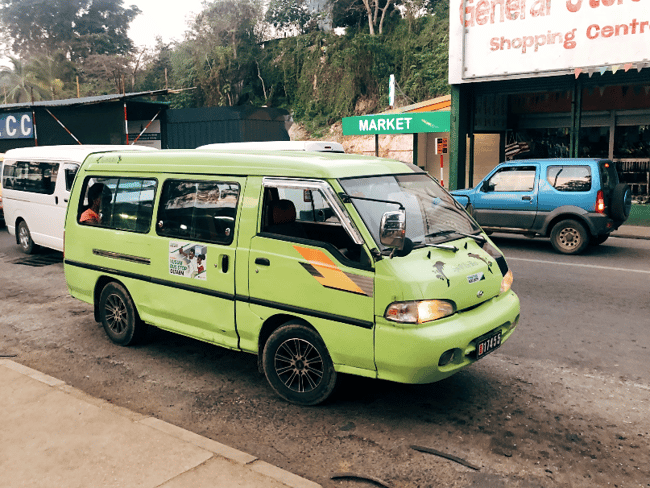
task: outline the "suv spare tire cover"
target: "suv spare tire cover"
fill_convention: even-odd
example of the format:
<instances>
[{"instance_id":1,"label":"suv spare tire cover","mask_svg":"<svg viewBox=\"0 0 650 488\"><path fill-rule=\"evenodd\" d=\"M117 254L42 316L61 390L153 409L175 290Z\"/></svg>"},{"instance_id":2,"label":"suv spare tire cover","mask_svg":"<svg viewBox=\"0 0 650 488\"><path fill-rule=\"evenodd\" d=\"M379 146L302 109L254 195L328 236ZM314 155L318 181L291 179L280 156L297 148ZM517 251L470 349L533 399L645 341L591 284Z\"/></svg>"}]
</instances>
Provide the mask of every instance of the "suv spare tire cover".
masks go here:
<instances>
[{"instance_id":1,"label":"suv spare tire cover","mask_svg":"<svg viewBox=\"0 0 650 488\"><path fill-rule=\"evenodd\" d=\"M626 183L618 183L614 189L612 195L612 199L610 207L611 211L611 216L614 220L625 221L629 216L631 209L631 189Z\"/></svg>"}]
</instances>

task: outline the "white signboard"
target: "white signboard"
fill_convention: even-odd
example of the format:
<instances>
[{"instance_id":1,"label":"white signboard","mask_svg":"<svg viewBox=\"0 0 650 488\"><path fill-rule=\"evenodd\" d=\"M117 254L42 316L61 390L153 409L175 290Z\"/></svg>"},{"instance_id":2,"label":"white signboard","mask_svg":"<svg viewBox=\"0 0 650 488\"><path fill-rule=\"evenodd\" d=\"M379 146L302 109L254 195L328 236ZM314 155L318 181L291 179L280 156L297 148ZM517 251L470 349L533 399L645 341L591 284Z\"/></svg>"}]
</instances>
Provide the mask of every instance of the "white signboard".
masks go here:
<instances>
[{"instance_id":1,"label":"white signboard","mask_svg":"<svg viewBox=\"0 0 650 488\"><path fill-rule=\"evenodd\" d=\"M450 84L499 79L557 75L571 73L612 71L650 66L650 0L450 0L450 47L449 80ZM463 34L463 20L466 28Z\"/></svg>"},{"instance_id":2,"label":"white signboard","mask_svg":"<svg viewBox=\"0 0 650 488\"><path fill-rule=\"evenodd\" d=\"M161 138L161 127L160 120L154 120L153 122L146 120L128 121L129 144L135 143L137 145L141 145L162 149Z\"/></svg>"}]
</instances>

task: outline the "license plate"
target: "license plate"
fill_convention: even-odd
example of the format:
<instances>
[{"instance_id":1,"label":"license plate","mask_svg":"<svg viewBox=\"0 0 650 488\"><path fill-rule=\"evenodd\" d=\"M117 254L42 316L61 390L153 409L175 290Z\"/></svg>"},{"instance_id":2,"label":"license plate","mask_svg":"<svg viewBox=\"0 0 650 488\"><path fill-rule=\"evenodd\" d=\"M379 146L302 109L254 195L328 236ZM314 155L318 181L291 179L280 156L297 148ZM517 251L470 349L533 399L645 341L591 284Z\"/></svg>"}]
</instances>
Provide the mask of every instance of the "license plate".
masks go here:
<instances>
[{"instance_id":1,"label":"license plate","mask_svg":"<svg viewBox=\"0 0 650 488\"><path fill-rule=\"evenodd\" d=\"M476 349L476 359L479 359L498 348L501 344L501 331L499 331L478 342Z\"/></svg>"}]
</instances>

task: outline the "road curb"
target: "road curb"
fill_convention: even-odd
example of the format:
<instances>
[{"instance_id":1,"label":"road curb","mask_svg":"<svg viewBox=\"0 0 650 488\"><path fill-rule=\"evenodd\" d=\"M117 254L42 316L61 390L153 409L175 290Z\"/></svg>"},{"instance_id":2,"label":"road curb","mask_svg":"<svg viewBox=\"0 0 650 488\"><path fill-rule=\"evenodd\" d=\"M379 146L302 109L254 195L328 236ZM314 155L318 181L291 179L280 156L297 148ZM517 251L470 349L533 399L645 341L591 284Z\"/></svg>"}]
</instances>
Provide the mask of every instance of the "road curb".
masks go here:
<instances>
[{"instance_id":1,"label":"road curb","mask_svg":"<svg viewBox=\"0 0 650 488\"><path fill-rule=\"evenodd\" d=\"M109 410L135 423L141 424L156 430L174 438L209 452L216 456L226 459L291 488L322 488L321 485L263 461L254 456L203 436L153 417L141 415L126 408L114 405L104 400L93 397L80 390L69 385L63 381L28 367L9 359L0 358L0 365L72 396L100 408Z\"/></svg>"},{"instance_id":2,"label":"road curb","mask_svg":"<svg viewBox=\"0 0 650 488\"><path fill-rule=\"evenodd\" d=\"M612 237L629 239L646 240L650 240L650 236L629 235L619 234L612 233L611 236Z\"/></svg>"}]
</instances>

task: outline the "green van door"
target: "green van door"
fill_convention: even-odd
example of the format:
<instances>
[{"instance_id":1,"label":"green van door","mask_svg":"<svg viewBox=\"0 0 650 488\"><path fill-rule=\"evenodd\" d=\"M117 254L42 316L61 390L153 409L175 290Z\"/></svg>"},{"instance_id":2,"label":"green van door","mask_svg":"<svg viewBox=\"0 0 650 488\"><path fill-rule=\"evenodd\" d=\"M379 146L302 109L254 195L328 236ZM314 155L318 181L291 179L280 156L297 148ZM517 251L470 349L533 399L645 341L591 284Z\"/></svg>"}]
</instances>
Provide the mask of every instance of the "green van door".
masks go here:
<instances>
[{"instance_id":1,"label":"green van door","mask_svg":"<svg viewBox=\"0 0 650 488\"><path fill-rule=\"evenodd\" d=\"M152 242L155 266L152 266L152 283L149 287L148 299L141 302L158 326L206 341L235 349L239 346L235 325L235 260L237 209L247 179L240 177L216 177L208 176L197 179L184 176L169 176L162 184L155 224L156 237Z\"/></svg>"},{"instance_id":2,"label":"green van door","mask_svg":"<svg viewBox=\"0 0 650 488\"><path fill-rule=\"evenodd\" d=\"M301 316L318 331L326 345L336 368L343 372L342 364L348 365L346 371L373 377L375 371L373 345L374 323L374 271L360 236L355 239L342 223L347 219L343 209L339 206L329 185L324 181L265 178L260 230L251 240L249 259L249 289L251 309L257 315L264 318L282 311ZM245 324L238 324L240 333L244 334Z\"/></svg>"}]
</instances>

